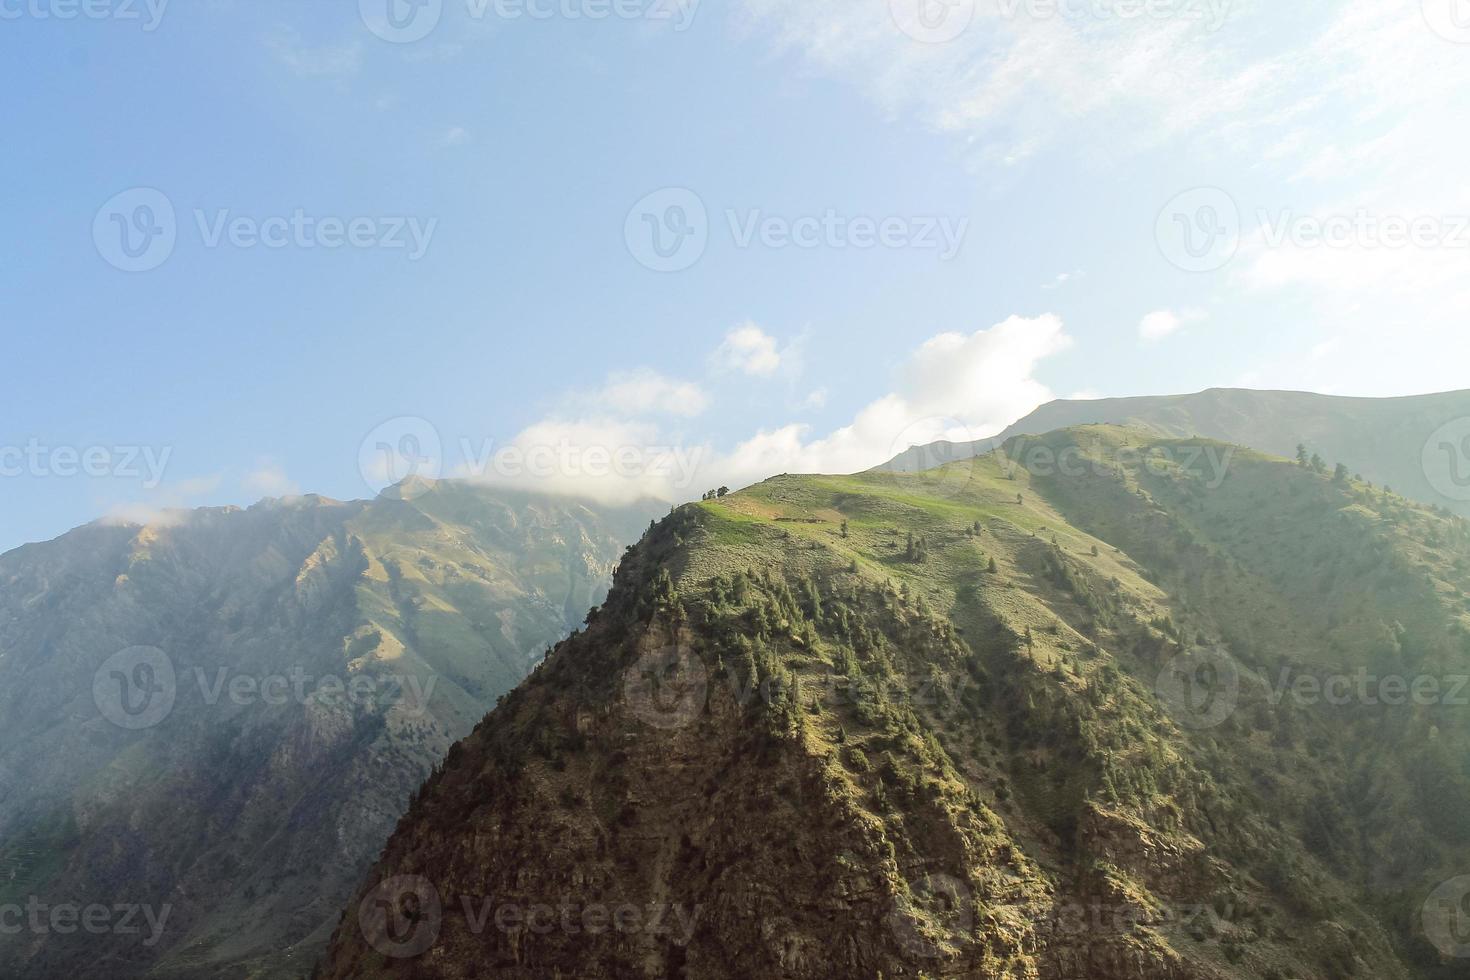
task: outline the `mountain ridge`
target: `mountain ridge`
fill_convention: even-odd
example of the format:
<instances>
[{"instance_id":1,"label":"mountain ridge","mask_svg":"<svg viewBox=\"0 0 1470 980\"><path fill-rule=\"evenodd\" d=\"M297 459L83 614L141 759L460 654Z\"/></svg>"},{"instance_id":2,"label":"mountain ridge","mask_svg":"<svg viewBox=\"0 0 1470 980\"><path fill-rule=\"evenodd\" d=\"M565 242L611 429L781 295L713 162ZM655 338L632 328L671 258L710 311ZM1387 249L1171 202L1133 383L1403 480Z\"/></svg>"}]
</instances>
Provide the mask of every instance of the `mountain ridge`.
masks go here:
<instances>
[{"instance_id":1,"label":"mountain ridge","mask_svg":"<svg viewBox=\"0 0 1470 980\"><path fill-rule=\"evenodd\" d=\"M402 498L344 502L313 496L174 514L148 525L104 520L0 556L0 769L11 792L0 793L0 898L62 904L75 895L140 908L163 920L157 936L0 935L0 960L7 976L303 976L327 937L335 909L350 891L415 788L455 741L601 598L618 554L664 505L614 509L445 481Z\"/></svg>"},{"instance_id":2,"label":"mountain ridge","mask_svg":"<svg viewBox=\"0 0 1470 980\"><path fill-rule=\"evenodd\" d=\"M1300 443L1325 457L1329 465L1340 462L1372 482L1389 485L1411 497L1470 517L1470 390L1382 398L1328 395L1302 391L1213 388L1189 394L1095 399L1061 399L1046 403L993 437L969 443L942 442L908 448L878 469L909 473L990 452L1025 434L1034 436L1073 426L1092 424L1134 425L1173 437L1197 435L1291 459ZM1441 439L1451 448L1435 445Z\"/></svg>"},{"instance_id":3,"label":"mountain ridge","mask_svg":"<svg viewBox=\"0 0 1470 980\"><path fill-rule=\"evenodd\" d=\"M1363 668L1448 678L1470 669L1467 522L1357 482L1239 448L1218 484L1178 462L1206 442L1101 426L1042 436L1053 453L1076 451L1089 464L1071 472L1033 473L988 456L922 472L774 478L723 499L681 507L628 553L605 605L466 738L422 789L340 922L318 977L763 976L1114 978L1448 978L1457 974L1430 896L1461 869L1470 778L1458 760L1470 733L1454 702L1333 704L1274 693L1278 669L1313 677ZM683 909L693 932L607 927L609 909Z\"/></svg>"}]
</instances>

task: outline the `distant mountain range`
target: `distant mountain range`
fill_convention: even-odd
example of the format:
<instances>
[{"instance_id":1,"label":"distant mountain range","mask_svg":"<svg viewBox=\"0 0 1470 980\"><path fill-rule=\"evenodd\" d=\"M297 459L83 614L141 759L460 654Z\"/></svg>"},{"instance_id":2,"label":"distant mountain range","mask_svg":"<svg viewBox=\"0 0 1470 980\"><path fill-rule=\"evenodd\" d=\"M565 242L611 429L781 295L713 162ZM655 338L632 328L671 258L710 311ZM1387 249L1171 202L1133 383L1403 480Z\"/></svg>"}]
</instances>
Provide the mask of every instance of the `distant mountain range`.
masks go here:
<instances>
[{"instance_id":1,"label":"distant mountain range","mask_svg":"<svg viewBox=\"0 0 1470 980\"><path fill-rule=\"evenodd\" d=\"M989 452L1023 434L1039 435L1074 426L1094 424L1128 425L1175 437L1196 435L1291 458L1300 443L1331 465L1341 462L1367 480L1387 486L1412 498L1470 516L1470 390L1394 398L1353 398L1298 392L1237 389L1214 389L1187 395L1052 401L992 438L971 443L938 443L909 449L880 468L909 473Z\"/></svg>"},{"instance_id":2,"label":"distant mountain range","mask_svg":"<svg viewBox=\"0 0 1470 980\"><path fill-rule=\"evenodd\" d=\"M684 506L653 528L622 563L606 605L462 742L428 781L342 916L319 980L507 978L987 978L991 980L1448 980L1465 977L1470 882L1470 521L1341 474L1229 445L1145 429L1088 425L1025 440L1068 466L1015 467L1003 451L918 473L779 477L723 499ZM1289 420L1279 438L1313 437Z\"/></svg>"},{"instance_id":3,"label":"distant mountain range","mask_svg":"<svg viewBox=\"0 0 1470 980\"><path fill-rule=\"evenodd\" d=\"M665 504L614 510L444 481L366 502L337 502L318 497L176 514L149 526L95 524L0 556L0 903L132 907L129 930L0 930L0 977L305 977L346 901L424 778L462 736L603 598L618 557Z\"/></svg>"}]
</instances>

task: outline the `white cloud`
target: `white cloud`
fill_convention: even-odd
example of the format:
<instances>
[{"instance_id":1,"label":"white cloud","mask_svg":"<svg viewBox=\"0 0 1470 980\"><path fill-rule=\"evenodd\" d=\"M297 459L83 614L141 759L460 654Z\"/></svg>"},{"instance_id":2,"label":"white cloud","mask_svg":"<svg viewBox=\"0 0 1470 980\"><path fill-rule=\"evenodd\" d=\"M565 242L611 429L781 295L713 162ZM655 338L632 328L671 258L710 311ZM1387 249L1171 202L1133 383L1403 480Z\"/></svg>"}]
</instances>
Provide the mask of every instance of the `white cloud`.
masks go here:
<instances>
[{"instance_id":1,"label":"white cloud","mask_svg":"<svg viewBox=\"0 0 1470 980\"><path fill-rule=\"evenodd\" d=\"M1029 158L1060 136L1073 137L1089 126L1113 143L1119 131L1146 145L1183 130L1209 130L1213 119L1227 115L1273 80L1231 60L1232 47L1218 43L1219 14L1234 11L1228 27L1238 35L1246 32L1249 18L1225 2L1176 5L1209 13L1204 17L1143 17L1032 16L1030 3L975 0L975 19L961 35L945 43L923 44L899 30L888 2L854 3L849 0L744 0L747 29L766 35L779 50L797 53L813 67L858 86L889 116L915 119L931 128L976 140L986 160L1008 167Z\"/></svg>"},{"instance_id":2,"label":"white cloud","mask_svg":"<svg viewBox=\"0 0 1470 980\"><path fill-rule=\"evenodd\" d=\"M300 495L300 487L288 477L283 467L277 462L270 460L262 460L254 470L247 474L243 482L244 487L252 494L267 497L284 497Z\"/></svg>"},{"instance_id":3,"label":"white cloud","mask_svg":"<svg viewBox=\"0 0 1470 980\"><path fill-rule=\"evenodd\" d=\"M175 508L165 508L143 503L127 503L114 505L97 522L104 526L138 526L169 527L178 526L187 521L191 513L189 509Z\"/></svg>"},{"instance_id":4,"label":"white cloud","mask_svg":"<svg viewBox=\"0 0 1470 980\"><path fill-rule=\"evenodd\" d=\"M468 142L469 136L468 132L464 127L458 126L453 126L440 137L439 144L441 148L449 148L463 145Z\"/></svg>"},{"instance_id":5,"label":"white cloud","mask_svg":"<svg viewBox=\"0 0 1470 980\"><path fill-rule=\"evenodd\" d=\"M704 464L708 452L707 447L670 438L654 423L609 419L546 419L523 430L506 446L497 448L484 459L468 461L455 475L540 492L577 496L618 506L649 497L673 501L697 497L704 489Z\"/></svg>"},{"instance_id":6,"label":"white cloud","mask_svg":"<svg viewBox=\"0 0 1470 980\"><path fill-rule=\"evenodd\" d=\"M1080 269L1070 272L1063 272L1054 277L1052 281L1043 284L1041 288L1048 291L1057 289L1075 280L1083 278L1087 275L1085 271Z\"/></svg>"},{"instance_id":7,"label":"white cloud","mask_svg":"<svg viewBox=\"0 0 1470 980\"><path fill-rule=\"evenodd\" d=\"M805 409L820 409L825 407L829 397L829 393L827 388L823 387L811 391L800 404L800 408Z\"/></svg>"},{"instance_id":8,"label":"white cloud","mask_svg":"<svg viewBox=\"0 0 1470 980\"><path fill-rule=\"evenodd\" d=\"M769 377L781 368L783 359L775 339L752 322L747 322L729 332L713 356L715 363L722 368L760 377Z\"/></svg>"},{"instance_id":9,"label":"white cloud","mask_svg":"<svg viewBox=\"0 0 1470 980\"><path fill-rule=\"evenodd\" d=\"M666 414L692 418L703 413L709 405L709 397L699 385L689 382L672 380L654 371L644 370L611 374L603 387L583 400L595 410L599 409L616 415L643 416L651 414Z\"/></svg>"},{"instance_id":10,"label":"white cloud","mask_svg":"<svg viewBox=\"0 0 1470 980\"><path fill-rule=\"evenodd\" d=\"M1157 342L1177 332L1187 323L1204 319L1204 313L1194 310L1187 310L1177 313L1170 310L1161 310L1147 314L1138 325L1139 338L1146 342Z\"/></svg>"},{"instance_id":11,"label":"white cloud","mask_svg":"<svg viewBox=\"0 0 1470 980\"><path fill-rule=\"evenodd\" d=\"M100 523L110 525L174 526L189 518L191 508L201 505L203 499L213 495L224 482L220 474L171 481L146 492L143 499L105 505Z\"/></svg>"},{"instance_id":12,"label":"white cloud","mask_svg":"<svg viewBox=\"0 0 1470 980\"><path fill-rule=\"evenodd\" d=\"M1310 352L1310 357L1314 360L1320 360L1328 357L1338 350L1341 345L1341 337L1332 337L1332 338L1314 345Z\"/></svg>"},{"instance_id":13,"label":"white cloud","mask_svg":"<svg viewBox=\"0 0 1470 980\"><path fill-rule=\"evenodd\" d=\"M814 439L809 426L793 423L754 433L726 452L717 452L705 441L681 437L652 422L607 417L549 418L529 427L491 459L474 461L458 475L618 503L646 495L669 500L692 499L711 486L743 486L781 472L847 473L870 469L912 446L937 440L968 441L989 437L1054 396L1033 374L1041 362L1072 345L1061 320L1052 314L1029 319L1017 316L973 334L947 333L933 337L913 352L898 371L894 390L867 404L848 425ZM632 398L629 406L646 404L643 398Z\"/></svg>"},{"instance_id":14,"label":"white cloud","mask_svg":"<svg viewBox=\"0 0 1470 980\"><path fill-rule=\"evenodd\" d=\"M268 38L265 43L280 63L300 76L339 79L356 74L361 67L363 51L361 43L354 41L333 45L310 46L295 29L281 28Z\"/></svg>"}]
</instances>

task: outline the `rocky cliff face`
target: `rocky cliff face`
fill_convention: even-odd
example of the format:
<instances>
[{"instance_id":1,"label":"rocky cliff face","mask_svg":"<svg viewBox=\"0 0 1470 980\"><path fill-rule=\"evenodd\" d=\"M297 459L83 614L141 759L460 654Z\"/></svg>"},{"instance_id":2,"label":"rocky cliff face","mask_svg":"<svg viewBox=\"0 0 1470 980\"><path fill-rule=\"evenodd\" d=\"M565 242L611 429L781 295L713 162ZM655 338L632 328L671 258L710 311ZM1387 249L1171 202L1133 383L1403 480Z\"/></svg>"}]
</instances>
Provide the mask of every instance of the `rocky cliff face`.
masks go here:
<instances>
[{"instance_id":1,"label":"rocky cliff face","mask_svg":"<svg viewBox=\"0 0 1470 980\"><path fill-rule=\"evenodd\" d=\"M1369 488L1241 451L1221 480L1162 459L1181 446L1122 429L1055 435L1053 448L1096 454L1073 476L1015 472L993 457L926 474L779 478L723 500L685 507L657 527L623 563L607 604L460 744L423 788L340 921L318 977L518 978L545 977L957 977L1125 980L1456 977L1455 933L1435 886L1464 873L1467 716L1451 699L1413 707L1365 697L1348 705L1274 693L1268 679L1282 669L1320 676L1366 664L1427 677L1470 673L1463 590L1470 572L1470 534L1464 522Z\"/></svg>"},{"instance_id":2,"label":"rocky cliff face","mask_svg":"<svg viewBox=\"0 0 1470 980\"><path fill-rule=\"evenodd\" d=\"M316 958L341 907L422 780L460 737L602 598L618 555L651 516L646 508L607 513L569 502L442 483L410 499L342 503L316 498L191 513L154 526L92 526L0 557L0 905L28 908L24 927L0 936L0 973L9 976L303 976ZM93 908L94 923L83 928L70 908Z\"/></svg>"}]
</instances>

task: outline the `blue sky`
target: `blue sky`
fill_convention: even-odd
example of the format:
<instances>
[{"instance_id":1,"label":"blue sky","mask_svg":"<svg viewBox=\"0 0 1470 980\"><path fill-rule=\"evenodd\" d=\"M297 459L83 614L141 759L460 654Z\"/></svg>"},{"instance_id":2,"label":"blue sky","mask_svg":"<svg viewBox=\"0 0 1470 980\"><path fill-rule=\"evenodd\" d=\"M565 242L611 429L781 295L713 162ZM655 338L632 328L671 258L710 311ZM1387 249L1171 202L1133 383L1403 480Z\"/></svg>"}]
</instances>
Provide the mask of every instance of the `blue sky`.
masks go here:
<instances>
[{"instance_id":1,"label":"blue sky","mask_svg":"<svg viewBox=\"0 0 1470 980\"><path fill-rule=\"evenodd\" d=\"M677 498L787 470L856 470L926 437L989 434L1051 396L1166 393L1232 384L1385 396L1466 386L1470 238L1464 102L1470 98L1470 12L1463 0L1261 3L1244 0L954 0L915 19L917 0L523 0L394 0L403 32L384 19L389 0L318 4L265 0L95 0L82 17L78 0L0 0L0 136L8 163L0 228L0 319L9 369L0 396L0 549L53 536L90 519L155 520L163 508L234 503L306 491L358 498L409 472L519 481L616 500L647 491ZM596 452L631 452L613 474Z\"/></svg>"}]
</instances>

